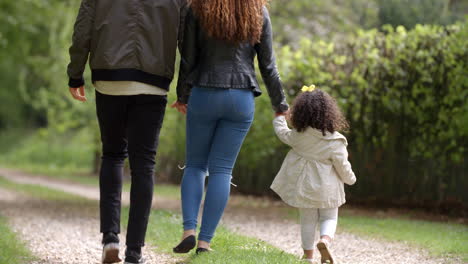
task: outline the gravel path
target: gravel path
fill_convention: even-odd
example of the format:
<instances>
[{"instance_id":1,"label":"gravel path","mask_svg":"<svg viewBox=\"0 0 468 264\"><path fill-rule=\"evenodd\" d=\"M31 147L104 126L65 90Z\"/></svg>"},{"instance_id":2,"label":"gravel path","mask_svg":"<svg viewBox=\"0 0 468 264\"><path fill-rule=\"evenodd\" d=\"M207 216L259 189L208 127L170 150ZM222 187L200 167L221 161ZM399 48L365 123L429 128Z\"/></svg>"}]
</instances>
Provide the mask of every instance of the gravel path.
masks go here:
<instances>
[{"instance_id":1,"label":"gravel path","mask_svg":"<svg viewBox=\"0 0 468 264\"><path fill-rule=\"evenodd\" d=\"M257 198L233 196L223 218L223 224L232 230L242 234L260 239L288 252L301 256L300 235L299 224L295 221L284 217L284 206L279 202L273 202ZM404 243L394 243L373 239L361 237L338 230L332 249L340 264L362 264L393 263L416 264L452 264L465 263L460 259L447 259L431 257L425 250L417 249ZM0 169L0 175L4 175L10 180L21 183L36 184L58 189L93 199L99 198L97 187L66 183L40 177L33 177L28 174ZM155 197L153 207L170 210L180 211L180 202L160 197ZM74 228L93 235L97 227L97 219L92 226L88 224L83 230ZM75 225L81 226L79 222L69 223L69 228ZM319 258L317 251L314 256L317 262ZM26 226L28 221L22 220ZM163 262L149 262L153 263L165 263ZM123 195L127 197L128 193Z\"/></svg>"},{"instance_id":2,"label":"gravel path","mask_svg":"<svg viewBox=\"0 0 468 264\"><path fill-rule=\"evenodd\" d=\"M94 201L89 201L89 203L82 203L78 204L69 202L47 201L34 199L22 194L17 193L10 190L0 189L0 213L7 218L14 231L20 234L20 236L27 244L32 253L41 260L31 263L32 264L89 264L100 263L101 250L99 229L98 204ZM177 260L171 256L163 254L156 254L150 245L145 247L144 255L150 263L176 263ZM121 252L124 252L123 242L121 244ZM122 233L121 238L126 236Z\"/></svg>"}]
</instances>

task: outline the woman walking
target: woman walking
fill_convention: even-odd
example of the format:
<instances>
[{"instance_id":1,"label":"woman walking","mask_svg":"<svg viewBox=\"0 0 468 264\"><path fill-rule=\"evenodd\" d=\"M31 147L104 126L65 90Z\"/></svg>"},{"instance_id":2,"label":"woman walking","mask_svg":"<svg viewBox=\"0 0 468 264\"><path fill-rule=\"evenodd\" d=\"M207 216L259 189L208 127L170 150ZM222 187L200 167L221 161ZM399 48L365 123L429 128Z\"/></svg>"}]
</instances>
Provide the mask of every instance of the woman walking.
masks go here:
<instances>
[{"instance_id":1,"label":"woman walking","mask_svg":"<svg viewBox=\"0 0 468 264\"><path fill-rule=\"evenodd\" d=\"M279 114L285 113L288 108L278 72L272 47L272 29L269 14L265 6L266 0L192 0L186 19L182 49L182 54L177 92L178 100L172 105L183 113L187 113L187 125L186 166L181 186L183 222L184 231L181 243L173 249L177 253L186 253L195 247L197 220L204 189L205 177L209 174L200 232L198 236L198 244L197 253L209 251L211 241L228 201L233 168L242 144L253 120L255 107L254 98L261 94L255 73L254 58L258 56L258 63L270 97L274 111Z\"/></svg>"}]
</instances>

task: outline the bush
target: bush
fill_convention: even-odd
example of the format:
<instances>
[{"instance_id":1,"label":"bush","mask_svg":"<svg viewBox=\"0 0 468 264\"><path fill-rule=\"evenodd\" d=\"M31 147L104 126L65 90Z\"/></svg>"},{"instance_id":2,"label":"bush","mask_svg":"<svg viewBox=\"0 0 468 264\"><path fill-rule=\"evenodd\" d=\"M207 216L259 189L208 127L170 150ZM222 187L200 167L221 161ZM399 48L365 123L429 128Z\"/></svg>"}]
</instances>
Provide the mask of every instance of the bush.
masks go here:
<instances>
[{"instance_id":1,"label":"bush","mask_svg":"<svg viewBox=\"0 0 468 264\"><path fill-rule=\"evenodd\" d=\"M462 14L466 14L463 9L467 6L452 0L377 0L378 6L378 19L381 25L389 24L395 26L403 25L407 28L412 28L418 24L438 24L443 25L451 23L462 18Z\"/></svg>"},{"instance_id":2,"label":"bush","mask_svg":"<svg viewBox=\"0 0 468 264\"><path fill-rule=\"evenodd\" d=\"M323 42L315 43L304 39L299 50L293 51L285 48L280 56L289 87L299 87L303 83L315 83L335 96L348 116L352 129L349 135L352 162L359 178L359 184L350 190L353 198L361 200L373 200L440 205L444 202L466 203L468 199L465 189L468 183L465 176L468 132L468 37L467 22L447 27L417 25L414 30L408 32L402 27L393 28L388 26L384 28L385 34L374 30L360 33L346 43L338 47Z\"/></svg>"},{"instance_id":3,"label":"bush","mask_svg":"<svg viewBox=\"0 0 468 264\"><path fill-rule=\"evenodd\" d=\"M90 128L84 128L82 129L64 133L59 133L51 129L25 130L14 129L0 132L0 148L2 151L0 154L0 166L19 168L41 174L44 173L49 174L88 173L92 171L95 161L94 152L95 154L95 139L94 130Z\"/></svg>"}]
</instances>

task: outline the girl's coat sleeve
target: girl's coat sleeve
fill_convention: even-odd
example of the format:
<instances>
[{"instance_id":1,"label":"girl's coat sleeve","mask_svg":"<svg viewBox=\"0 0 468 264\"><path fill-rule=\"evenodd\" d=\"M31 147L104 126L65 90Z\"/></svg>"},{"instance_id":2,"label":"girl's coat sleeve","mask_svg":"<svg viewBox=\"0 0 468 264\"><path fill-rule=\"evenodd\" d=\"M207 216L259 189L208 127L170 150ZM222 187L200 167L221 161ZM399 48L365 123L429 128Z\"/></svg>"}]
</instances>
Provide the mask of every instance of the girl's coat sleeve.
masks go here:
<instances>
[{"instance_id":1,"label":"girl's coat sleeve","mask_svg":"<svg viewBox=\"0 0 468 264\"><path fill-rule=\"evenodd\" d=\"M343 182L349 185L353 185L356 181L356 177L353 171L350 163L348 160L348 152L346 148L346 144L340 143L338 147L333 153L332 159L334 168L335 168L339 176Z\"/></svg>"},{"instance_id":2,"label":"girl's coat sleeve","mask_svg":"<svg viewBox=\"0 0 468 264\"><path fill-rule=\"evenodd\" d=\"M288 126L286 120L284 116L279 116L274 119L273 122L274 129L276 134L281 141L290 146L293 146L294 142L294 139L293 132Z\"/></svg>"}]
</instances>

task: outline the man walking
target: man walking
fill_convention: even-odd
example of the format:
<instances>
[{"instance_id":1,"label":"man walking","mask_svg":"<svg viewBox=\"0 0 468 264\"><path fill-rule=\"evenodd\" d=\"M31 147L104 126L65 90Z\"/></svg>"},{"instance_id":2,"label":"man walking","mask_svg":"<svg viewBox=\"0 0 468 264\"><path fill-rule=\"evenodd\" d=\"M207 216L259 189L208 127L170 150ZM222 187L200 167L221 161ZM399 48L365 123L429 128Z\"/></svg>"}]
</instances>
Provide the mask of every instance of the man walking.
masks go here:
<instances>
[{"instance_id":1,"label":"man walking","mask_svg":"<svg viewBox=\"0 0 468 264\"><path fill-rule=\"evenodd\" d=\"M102 147L102 161L100 173L100 210L103 250L102 263L120 262L119 247L121 197L124 160L129 157L131 177L130 209L126 240L125 263L144 263L141 250L144 245L145 237L153 195L153 177L158 140L167 102L166 96L173 77L177 45L180 38L181 19L186 8L186 0L82 0L75 26L70 54L71 61L68 67L69 85L72 96L79 101L86 101L83 74L88 58L92 72L92 79L96 92L96 109L101 133Z\"/></svg>"}]
</instances>

